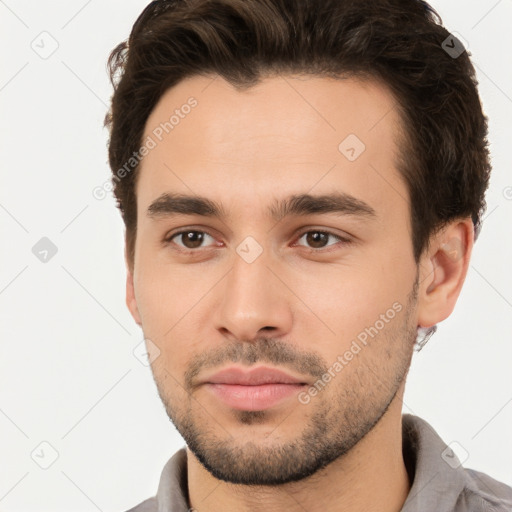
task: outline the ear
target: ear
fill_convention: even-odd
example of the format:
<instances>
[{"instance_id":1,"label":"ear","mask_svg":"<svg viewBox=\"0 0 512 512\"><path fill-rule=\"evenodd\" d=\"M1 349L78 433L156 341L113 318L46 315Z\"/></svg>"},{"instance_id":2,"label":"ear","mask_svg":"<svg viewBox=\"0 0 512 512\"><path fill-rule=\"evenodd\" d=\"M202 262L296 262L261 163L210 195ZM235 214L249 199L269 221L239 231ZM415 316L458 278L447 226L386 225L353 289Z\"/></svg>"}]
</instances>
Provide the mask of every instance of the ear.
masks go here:
<instances>
[{"instance_id":1,"label":"ear","mask_svg":"<svg viewBox=\"0 0 512 512\"><path fill-rule=\"evenodd\" d=\"M432 237L429 247L420 260L420 286L418 292L418 326L423 327L430 327L444 320L452 313L466 277L474 241L474 226L470 217L452 222Z\"/></svg>"},{"instance_id":2,"label":"ear","mask_svg":"<svg viewBox=\"0 0 512 512\"><path fill-rule=\"evenodd\" d=\"M127 272L126 281L126 304L130 312L136 323L140 326L142 326L135 295L133 274L135 270L129 266L125 247L125 260Z\"/></svg>"}]
</instances>

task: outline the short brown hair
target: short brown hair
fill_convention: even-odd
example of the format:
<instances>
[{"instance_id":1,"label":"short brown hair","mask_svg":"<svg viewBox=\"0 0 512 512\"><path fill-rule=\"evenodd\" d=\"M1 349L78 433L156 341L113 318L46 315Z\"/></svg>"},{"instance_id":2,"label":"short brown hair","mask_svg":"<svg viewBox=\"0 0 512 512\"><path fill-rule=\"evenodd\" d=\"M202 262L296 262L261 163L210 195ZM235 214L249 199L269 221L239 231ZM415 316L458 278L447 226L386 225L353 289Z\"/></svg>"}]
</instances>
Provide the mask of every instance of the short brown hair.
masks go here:
<instances>
[{"instance_id":1,"label":"short brown hair","mask_svg":"<svg viewBox=\"0 0 512 512\"><path fill-rule=\"evenodd\" d=\"M481 217L486 207L484 195L488 185L490 169L487 135L487 118L483 113L478 93L474 69L466 50L457 56L447 52L444 42L459 43L442 25L441 18L425 1L419 0L158 0L150 3L136 20L128 40L120 43L111 52L108 62L110 77L114 90L111 107L105 118L110 135L108 151L115 197L126 227L126 246L129 265L133 267L137 220L135 188L138 164L129 158L140 148L147 118L165 91L188 76L217 74L241 90L256 84L266 76L283 73L312 75L338 78L354 76L383 81L394 95L403 123L401 146L397 166L407 186L411 207L412 244L416 263L429 242L430 236L452 220L471 216L477 237L480 229ZM126 162L132 162L131 172L126 172ZM118 172L124 166L122 179Z\"/></svg>"}]
</instances>

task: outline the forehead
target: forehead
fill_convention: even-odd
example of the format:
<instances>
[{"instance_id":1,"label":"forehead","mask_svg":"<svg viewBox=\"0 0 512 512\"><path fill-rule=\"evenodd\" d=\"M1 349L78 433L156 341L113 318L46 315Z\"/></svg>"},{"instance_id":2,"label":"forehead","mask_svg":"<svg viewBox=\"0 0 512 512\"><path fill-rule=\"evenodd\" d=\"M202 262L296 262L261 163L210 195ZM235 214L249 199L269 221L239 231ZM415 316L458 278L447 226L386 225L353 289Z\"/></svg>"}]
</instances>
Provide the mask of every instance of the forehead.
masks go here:
<instances>
[{"instance_id":1,"label":"forehead","mask_svg":"<svg viewBox=\"0 0 512 512\"><path fill-rule=\"evenodd\" d=\"M278 76L266 78L254 87L240 91L219 76L191 76L165 92L151 113L146 123L143 140L152 139L154 147L142 158L137 185L137 194L140 213L163 192L192 194L238 202L247 207L268 198L309 192L322 193L337 192L350 194L374 205L376 210L385 209L400 196L407 203L407 194L396 168L401 122L393 95L380 82L359 80L354 78L336 79L311 76Z\"/></svg>"}]
</instances>

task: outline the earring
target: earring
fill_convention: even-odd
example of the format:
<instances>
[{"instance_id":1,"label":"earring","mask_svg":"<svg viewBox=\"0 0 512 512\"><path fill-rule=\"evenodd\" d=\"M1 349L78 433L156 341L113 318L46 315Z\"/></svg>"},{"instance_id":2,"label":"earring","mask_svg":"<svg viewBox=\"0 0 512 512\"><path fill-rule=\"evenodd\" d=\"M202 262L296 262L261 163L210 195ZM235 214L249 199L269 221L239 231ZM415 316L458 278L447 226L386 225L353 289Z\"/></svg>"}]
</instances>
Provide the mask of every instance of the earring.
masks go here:
<instances>
[{"instance_id":1,"label":"earring","mask_svg":"<svg viewBox=\"0 0 512 512\"><path fill-rule=\"evenodd\" d=\"M437 330L437 324L428 328L418 326L417 331L417 337L415 342L415 346L414 350L418 352L424 347L431 337Z\"/></svg>"}]
</instances>

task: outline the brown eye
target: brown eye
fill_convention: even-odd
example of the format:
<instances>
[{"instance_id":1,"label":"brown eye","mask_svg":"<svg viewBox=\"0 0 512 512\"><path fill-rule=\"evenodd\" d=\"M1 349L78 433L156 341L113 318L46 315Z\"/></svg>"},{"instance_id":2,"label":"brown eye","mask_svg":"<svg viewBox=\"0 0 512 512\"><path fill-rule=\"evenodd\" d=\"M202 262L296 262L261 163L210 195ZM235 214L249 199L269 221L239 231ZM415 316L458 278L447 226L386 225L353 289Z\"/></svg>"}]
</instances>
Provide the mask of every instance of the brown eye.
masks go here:
<instances>
[{"instance_id":1,"label":"brown eye","mask_svg":"<svg viewBox=\"0 0 512 512\"><path fill-rule=\"evenodd\" d=\"M313 248L321 248L325 246L328 241L330 235L326 233L320 232L310 232L305 234L307 243L311 245L312 243Z\"/></svg>"},{"instance_id":2,"label":"brown eye","mask_svg":"<svg viewBox=\"0 0 512 512\"><path fill-rule=\"evenodd\" d=\"M167 241L172 241L175 239L182 242L181 243L175 242L179 246L185 249L191 250L201 248L201 244L205 241L205 236L212 238L211 236L204 232L200 231L190 230L182 231L171 236Z\"/></svg>"},{"instance_id":3,"label":"brown eye","mask_svg":"<svg viewBox=\"0 0 512 512\"><path fill-rule=\"evenodd\" d=\"M337 241L342 242L349 243L350 241L346 239L332 233L326 231L314 230L309 231L305 232L300 236L299 240L305 238L305 239L310 249L321 249L336 244L328 244L329 238L330 236Z\"/></svg>"}]
</instances>

